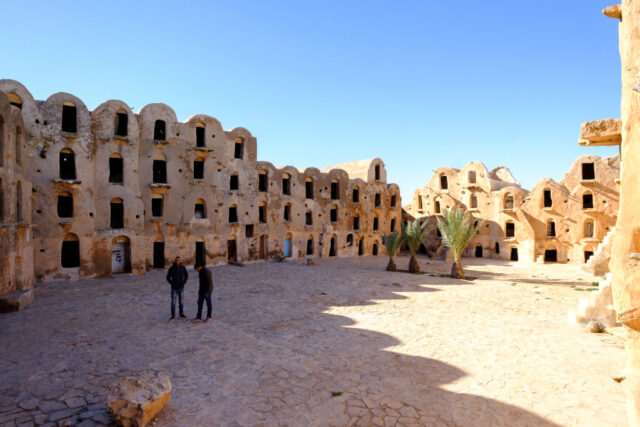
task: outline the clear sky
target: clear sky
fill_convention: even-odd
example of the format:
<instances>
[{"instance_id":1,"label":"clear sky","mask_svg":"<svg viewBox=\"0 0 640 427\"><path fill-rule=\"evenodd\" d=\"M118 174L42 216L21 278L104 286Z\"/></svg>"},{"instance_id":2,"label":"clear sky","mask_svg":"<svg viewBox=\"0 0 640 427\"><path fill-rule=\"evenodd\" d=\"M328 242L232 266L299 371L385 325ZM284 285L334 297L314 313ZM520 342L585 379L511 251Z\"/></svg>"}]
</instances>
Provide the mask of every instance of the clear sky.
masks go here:
<instances>
[{"instance_id":1,"label":"clear sky","mask_svg":"<svg viewBox=\"0 0 640 427\"><path fill-rule=\"evenodd\" d=\"M53 1L2 1L0 77L20 80L38 100L62 90L80 97L91 110L107 99L122 99L136 111L148 103L163 102L174 108L180 121L200 112L219 118L225 129L243 125L258 138L258 158L279 166L314 167L379 156L386 164L389 181L401 185L403 204L409 203L413 190L424 185L438 166L461 167L469 161L483 161L489 169L504 165L529 190L544 176L560 179L576 157L585 154L612 155L618 152L611 148L584 149L577 145L580 122L619 116L620 92L620 68L617 21L604 17L600 11L612 0L408 1L397 0L249 1Z\"/></svg>"}]
</instances>

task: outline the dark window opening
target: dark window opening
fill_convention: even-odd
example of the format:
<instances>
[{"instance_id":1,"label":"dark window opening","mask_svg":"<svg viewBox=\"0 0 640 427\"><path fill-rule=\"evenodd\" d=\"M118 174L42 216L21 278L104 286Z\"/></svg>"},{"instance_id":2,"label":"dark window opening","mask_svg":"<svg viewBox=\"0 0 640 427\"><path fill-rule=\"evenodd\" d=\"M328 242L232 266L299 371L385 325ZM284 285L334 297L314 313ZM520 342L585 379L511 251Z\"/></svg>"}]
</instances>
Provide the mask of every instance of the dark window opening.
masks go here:
<instances>
[{"instance_id":1,"label":"dark window opening","mask_svg":"<svg viewBox=\"0 0 640 427\"><path fill-rule=\"evenodd\" d=\"M119 229L124 228L124 211L122 202L111 202L110 205L111 210L110 221L110 228L115 229Z\"/></svg>"},{"instance_id":2,"label":"dark window opening","mask_svg":"<svg viewBox=\"0 0 640 427\"><path fill-rule=\"evenodd\" d=\"M237 262L237 247L236 240L234 239L232 240L228 240L227 243L227 250L228 262L233 263L233 262Z\"/></svg>"},{"instance_id":3,"label":"dark window opening","mask_svg":"<svg viewBox=\"0 0 640 427\"><path fill-rule=\"evenodd\" d=\"M511 222L507 222L505 228L505 236L508 237L515 237L515 224Z\"/></svg>"},{"instance_id":4,"label":"dark window opening","mask_svg":"<svg viewBox=\"0 0 640 427\"><path fill-rule=\"evenodd\" d=\"M258 188L260 192L266 192L267 190L267 174L265 173L260 173L259 176L259 183Z\"/></svg>"},{"instance_id":5,"label":"dark window opening","mask_svg":"<svg viewBox=\"0 0 640 427\"><path fill-rule=\"evenodd\" d=\"M498 242L496 242L495 245L495 252L498 256L500 253L500 246Z\"/></svg>"},{"instance_id":6,"label":"dark window opening","mask_svg":"<svg viewBox=\"0 0 640 427\"><path fill-rule=\"evenodd\" d=\"M229 223L237 223L238 221L237 212L237 208L235 207L230 207L229 210Z\"/></svg>"},{"instance_id":7,"label":"dark window opening","mask_svg":"<svg viewBox=\"0 0 640 427\"><path fill-rule=\"evenodd\" d=\"M545 262L557 262L557 250L545 250L544 259Z\"/></svg>"},{"instance_id":8,"label":"dark window opening","mask_svg":"<svg viewBox=\"0 0 640 427\"><path fill-rule=\"evenodd\" d=\"M205 243L203 242L195 242L195 252L196 250L195 259L195 263L201 265L206 265L206 256Z\"/></svg>"},{"instance_id":9,"label":"dark window opening","mask_svg":"<svg viewBox=\"0 0 640 427\"><path fill-rule=\"evenodd\" d=\"M165 264L164 259L164 242L154 242L153 247L153 269L163 269Z\"/></svg>"},{"instance_id":10,"label":"dark window opening","mask_svg":"<svg viewBox=\"0 0 640 427\"><path fill-rule=\"evenodd\" d=\"M194 160L193 167L193 174L194 179L204 179L204 161L202 160Z\"/></svg>"},{"instance_id":11,"label":"dark window opening","mask_svg":"<svg viewBox=\"0 0 640 427\"><path fill-rule=\"evenodd\" d=\"M375 207L380 207L381 203L381 197L380 193L376 193L375 195L375 199L374 203Z\"/></svg>"},{"instance_id":12,"label":"dark window opening","mask_svg":"<svg viewBox=\"0 0 640 427\"><path fill-rule=\"evenodd\" d=\"M205 147L206 143L205 142L205 127L196 127L196 146L199 147Z\"/></svg>"},{"instance_id":13,"label":"dark window opening","mask_svg":"<svg viewBox=\"0 0 640 427\"><path fill-rule=\"evenodd\" d=\"M59 156L60 178L67 180L75 180L76 178L75 157L73 152L65 152L61 151Z\"/></svg>"},{"instance_id":14,"label":"dark window opening","mask_svg":"<svg viewBox=\"0 0 640 427\"><path fill-rule=\"evenodd\" d=\"M594 252L592 251L584 251L584 262L587 263L590 258L594 255Z\"/></svg>"},{"instance_id":15,"label":"dark window opening","mask_svg":"<svg viewBox=\"0 0 640 427\"><path fill-rule=\"evenodd\" d=\"M155 217L162 217L163 215L163 199L161 198L152 198L152 216Z\"/></svg>"},{"instance_id":16,"label":"dark window opening","mask_svg":"<svg viewBox=\"0 0 640 427\"><path fill-rule=\"evenodd\" d=\"M482 258L483 256L483 247L479 245L475 247L475 257L478 258Z\"/></svg>"},{"instance_id":17,"label":"dark window opening","mask_svg":"<svg viewBox=\"0 0 640 427\"><path fill-rule=\"evenodd\" d=\"M241 142L236 142L234 148L234 158L237 159L243 159L243 145L245 145Z\"/></svg>"},{"instance_id":18,"label":"dark window opening","mask_svg":"<svg viewBox=\"0 0 640 427\"><path fill-rule=\"evenodd\" d=\"M510 255L510 260L513 261L518 261L518 249L516 248L511 248Z\"/></svg>"},{"instance_id":19,"label":"dark window opening","mask_svg":"<svg viewBox=\"0 0 640 427\"><path fill-rule=\"evenodd\" d=\"M550 237L555 237L556 235L556 231L555 222L553 221L551 221L547 223L547 236Z\"/></svg>"},{"instance_id":20,"label":"dark window opening","mask_svg":"<svg viewBox=\"0 0 640 427\"><path fill-rule=\"evenodd\" d=\"M470 207L473 209L477 208L478 203L477 202L477 196L473 195L471 197L470 203Z\"/></svg>"},{"instance_id":21,"label":"dark window opening","mask_svg":"<svg viewBox=\"0 0 640 427\"><path fill-rule=\"evenodd\" d=\"M336 256L336 238L334 237L332 237L330 241L330 243L329 256L332 257Z\"/></svg>"},{"instance_id":22,"label":"dark window opening","mask_svg":"<svg viewBox=\"0 0 640 427\"><path fill-rule=\"evenodd\" d=\"M583 197L583 209L593 209L594 205L593 200L593 195L591 194L584 194Z\"/></svg>"},{"instance_id":23,"label":"dark window opening","mask_svg":"<svg viewBox=\"0 0 640 427\"><path fill-rule=\"evenodd\" d=\"M64 218L73 217L73 197L70 195L58 195L57 210L59 217Z\"/></svg>"},{"instance_id":24,"label":"dark window opening","mask_svg":"<svg viewBox=\"0 0 640 427\"><path fill-rule=\"evenodd\" d=\"M476 172L474 171L469 171L468 174L468 182L471 184L475 184L476 182L477 177L476 176Z\"/></svg>"},{"instance_id":25,"label":"dark window opening","mask_svg":"<svg viewBox=\"0 0 640 427\"><path fill-rule=\"evenodd\" d=\"M309 239L307 240L306 251L306 255L312 255L313 253L313 239Z\"/></svg>"},{"instance_id":26,"label":"dark window opening","mask_svg":"<svg viewBox=\"0 0 640 427\"><path fill-rule=\"evenodd\" d=\"M353 203L358 203L359 201L359 189L355 188L357 189L353 189L352 198Z\"/></svg>"},{"instance_id":27,"label":"dark window opening","mask_svg":"<svg viewBox=\"0 0 640 427\"><path fill-rule=\"evenodd\" d=\"M441 213L441 208L440 203L441 202L437 201L435 203L435 213Z\"/></svg>"},{"instance_id":28,"label":"dark window opening","mask_svg":"<svg viewBox=\"0 0 640 427\"><path fill-rule=\"evenodd\" d=\"M262 223L266 223L266 206L259 206L259 222Z\"/></svg>"},{"instance_id":29,"label":"dark window opening","mask_svg":"<svg viewBox=\"0 0 640 427\"><path fill-rule=\"evenodd\" d=\"M357 216L356 215L353 219L353 229L355 230L359 230L360 228L359 217Z\"/></svg>"},{"instance_id":30,"label":"dark window opening","mask_svg":"<svg viewBox=\"0 0 640 427\"><path fill-rule=\"evenodd\" d=\"M394 232L395 231L396 223L396 219L394 218L395 219L391 219L390 226L390 232Z\"/></svg>"},{"instance_id":31,"label":"dark window opening","mask_svg":"<svg viewBox=\"0 0 640 427\"><path fill-rule=\"evenodd\" d=\"M447 176L443 175L440 176L440 181L441 189L448 189L448 181Z\"/></svg>"},{"instance_id":32,"label":"dark window opening","mask_svg":"<svg viewBox=\"0 0 640 427\"><path fill-rule=\"evenodd\" d=\"M439 238L443 237L442 236L441 232L439 228L436 228L436 236Z\"/></svg>"},{"instance_id":33,"label":"dark window opening","mask_svg":"<svg viewBox=\"0 0 640 427\"><path fill-rule=\"evenodd\" d=\"M549 190L544 190L544 207L547 208L548 208L552 207L553 201L552 203L551 191Z\"/></svg>"},{"instance_id":34,"label":"dark window opening","mask_svg":"<svg viewBox=\"0 0 640 427\"><path fill-rule=\"evenodd\" d=\"M247 224L245 227L245 234L246 238L253 238L254 232L254 225L252 224Z\"/></svg>"},{"instance_id":35,"label":"dark window opening","mask_svg":"<svg viewBox=\"0 0 640 427\"><path fill-rule=\"evenodd\" d=\"M391 208L395 208L396 206L396 195L392 195L391 197L390 206Z\"/></svg>"},{"instance_id":36,"label":"dark window opening","mask_svg":"<svg viewBox=\"0 0 640 427\"><path fill-rule=\"evenodd\" d=\"M506 196L504 202L504 209L507 210L512 210L514 207L514 200L512 196Z\"/></svg>"},{"instance_id":37,"label":"dark window opening","mask_svg":"<svg viewBox=\"0 0 640 427\"><path fill-rule=\"evenodd\" d=\"M61 128L63 132L73 133L77 133L77 116L76 107L74 106L63 105L62 112L62 124Z\"/></svg>"},{"instance_id":38,"label":"dark window opening","mask_svg":"<svg viewBox=\"0 0 640 427\"><path fill-rule=\"evenodd\" d=\"M378 246L377 244L373 244L372 253L372 255L377 256L378 254Z\"/></svg>"},{"instance_id":39,"label":"dark window opening","mask_svg":"<svg viewBox=\"0 0 640 427\"><path fill-rule=\"evenodd\" d=\"M373 231L378 231L379 227L379 221L377 217L374 217L373 222Z\"/></svg>"},{"instance_id":40,"label":"dark window opening","mask_svg":"<svg viewBox=\"0 0 640 427\"><path fill-rule=\"evenodd\" d=\"M289 205L285 205L284 208L284 220L286 221L290 221L291 219L291 206Z\"/></svg>"},{"instance_id":41,"label":"dark window opening","mask_svg":"<svg viewBox=\"0 0 640 427\"><path fill-rule=\"evenodd\" d=\"M166 161L162 160L153 160L153 183L167 183Z\"/></svg>"},{"instance_id":42,"label":"dark window opening","mask_svg":"<svg viewBox=\"0 0 640 427\"><path fill-rule=\"evenodd\" d=\"M233 174L235 175L231 175L230 180L230 190L238 190L239 188L239 178L237 174Z\"/></svg>"},{"instance_id":43,"label":"dark window opening","mask_svg":"<svg viewBox=\"0 0 640 427\"><path fill-rule=\"evenodd\" d=\"M346 245L348 246L352 246L353 244L353 236L352 234L348 234L346 237Z\"/></svg>"},{"instance_id":44,"label":"dark window opening","mask_svg":"<svg viewBox=\"0 0 640 427\"><path fill-rule=\"evenodd\" d=\"M205 204L200 202L195 203L194 214L197 219L206 218L206 213Z\"/></svg>"},{"instance_id":45,"label":"dark window opening","mask_svg":"<svg viewBox=\"0 0 640 427\"><path fill-rule=\"evenodd\" d=\"M115 135L125 137L128 135L128 114L124 113L116 113L115 124Z\"/></svg>"},{"instance_id":46,"label":"dark window opening","mask_svg":"<svg viewBox=\"0 0 640 427\"><path fill-rule=\"evenodd\" d=\"M307 211L305 215L305 224L307 225L311 225L313 224L312 213L311 211Z\"/></svg>"},{"instance_id":47,"label":"dark window opening","mask_svg":"<svg viewBox=\"0 0 640 427\"><path fill-rule=\"evenodd\" d=\"M380 166L378 163L375 167L375 181L380 180Z\"/></svg>"},{"instance_id":48,"label":"dark window opening","mask_svg":"<svg viewBox=\"0 0 640 427\"><path fill-rule=\"evenodd\" d=\"M583 163L582 166L582 179L585 180L591 180L595 179L595 172L594 163Z\"/></svg>"},{"instance_id":49,"label":"dark window opening","mask_svg":"<svg viewBox=\"0 0 640 427\"><path fill-rule=\"evenodd\" d=\"M338 218L337 220L338 215L337 208L332 208L330 211L330 221L333 222L337 222Z\"/></svg>"},{"instance_id":50,"label":"dark window opening","mask_svg":"<svg viewBox=\"0 0 640 427\"><path fill-rule=\"evenodd\" d=\"M358 248L358 256L362 256L364 253L364 239L360 239L359 241Z\"/></svg>"},{"instance_id":51,"label":"dark window opening","mask_svg":"<svg viewBox=\"0 0 640 427\"><path fill-rule=\"evenodd\" d=\"M111 157L109 160L109 183L123 183L123 158Z\"/></svg>"},{"instance_id":52,"label":"dark window opening","mask_svg":"<svg viewBox=\"0 0 640 427\"><path fill-rule=\"evenodd\" d=\"M314 198L313 183L312 181L306 181L305 186L305 191L307 200L308 199L312 199Z\"/></svg>"},{"instance_id":53,"label":"dark window opening","mask_svg":"<svg viewBox=\"0 0 640 427\"><path fill-rule=\"evenodd\" d=\"M282 184L282 191L284 195L290 195L290 178L288 177L283 177Z\"/></svg>"},{"instance_id":54,"label":"dark window opening","mask_svg":"<svg viewBox=\"0 0 640 427\"><path fill-rule=\"evenodd\" d=\"M21 184L19 183L17 184L16 193L16 218L17 222L21 222L23 221L22 200L22 191Z\"/></svg>"},{"instance_id":55,"label":"dark window opening","mask_svg":"<svg viewBox=\"0 0 640 427\"><path fill-rule=\"evenodd\" d=\"M79 267L80 263L79 248L79 241L75 240L76 241L63 241L61 249L61 266L64 268L72 268Z\"/></svg>"},{"instance_id":56,"label":"dark window opening","mask_svg":"<svg viewBox=\"0 0 640 427\"><path fill-rule=\"evenodd\" d=\"M162 120L156 120L154 126L154 141L162 141L166 140L166 125L164 121Z\"/></svg>"},{"instance_id":57,"label":"dark window opening","mask_svg":"<svg viewBox=\"0 0 640 427\"><path fill-rule=\"evenodd\" d=\"M331 199L335 200L339 199L339 183L337 182L332 182L331 185Z\"/></svg>"}]
</instances>

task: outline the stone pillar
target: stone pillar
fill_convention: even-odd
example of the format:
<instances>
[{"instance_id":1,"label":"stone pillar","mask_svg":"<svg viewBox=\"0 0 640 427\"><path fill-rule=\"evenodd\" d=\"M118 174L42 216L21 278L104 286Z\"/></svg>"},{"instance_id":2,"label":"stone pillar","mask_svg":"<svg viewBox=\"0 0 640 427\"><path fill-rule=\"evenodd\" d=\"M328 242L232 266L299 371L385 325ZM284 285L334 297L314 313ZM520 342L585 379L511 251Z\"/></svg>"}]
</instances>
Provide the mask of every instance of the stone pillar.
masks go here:
<instances>
[{"instance_id":1,"label":"stone pillar","mask_svg":"<svg viewBox=\"0 0 640 427\"><path fill-rule=\"evenodd\" d=\"M605 15L620 19L619 45L622 64L622 92L621 115L622 128L620 208L617 223L616 233L613 238L611 262L613 298L619 321L628 328L628 337L626 341L627 369L624 385L627 393L629 417L631 426L640 426L640 254L640 229L640 169L637 165L640 161L640 78L640 0L623 0L621 5L605 8Z\"/></svg>"}]
</instances>

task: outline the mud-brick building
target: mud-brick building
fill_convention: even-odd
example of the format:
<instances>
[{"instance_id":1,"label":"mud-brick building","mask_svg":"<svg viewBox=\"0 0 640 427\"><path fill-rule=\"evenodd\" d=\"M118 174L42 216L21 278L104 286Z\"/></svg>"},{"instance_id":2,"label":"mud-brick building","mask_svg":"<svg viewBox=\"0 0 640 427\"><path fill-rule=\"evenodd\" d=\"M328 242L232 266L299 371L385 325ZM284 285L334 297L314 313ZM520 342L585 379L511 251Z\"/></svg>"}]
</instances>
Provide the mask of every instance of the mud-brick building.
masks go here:
<instances>
[{"instance_id":1,"label":"mud-brick building","mask_svg":"<svg viewBox=\"0 0 640 427\"><path fill-rule=\"evenodd\" d=\"M9 97L0 91L0 312L20 310L33 301L33 229L31 221L31 195L32 189L29 166L29 157L27 153L27 138L21 112L13 97Z\"/></svg>"},{"instance_id":2,"label":"mud-brick building","mask_svg":"<svg viewBox=\"0 0 640 427\"><path fill-rule=\"evenodd\" d=\"M67 93L54 94L44 101L36 101L23 85L13 80L0 80L0 88L17 106L5 108L24 121L24 169L11 163L12 174L23 173L24 215L30 215L34 224L33 253L36 280L105 276L122 272L143 273L152 268L163 268L177 255L187 263L202 262L208 264L260 261L279 255L290 258L371 255L383 255L382 236L400 226L402 215L399 188L388 183L384 163L376 158L323 169L309 168L300 170L290 166L278 167L257 159L257 140L247 129L237 128L225 131L219 121L208 115L197 115L179 123L174 111L165 104L149 104L135 114L123 101L108 100L91 112L79 98ZM3 181L6 203L15 205L15 178L10 173Z\"/></svg>"},{"instance_id":3,"label":"mud-brick building","mask_svg":"<svg viewBox=\"0 0 640 427\"><path fill-rule=\"evenodd\" d=\"M503 167L497 168L489 172L481 162L471 162L460 170L452 168L439 168L425 187L416 190L408 210L414 217L436 217L445 209L459 207L469 212L482 223L479 234L474 238L466 251L465 256L532 262L570 262L582 264L593 263L601 254L603 245L614 228L619 204L619 184L620 164L619 157L603 158L596 156L582 156L576 160L560 182L546 177L530 191L521 188L508 169Z\"/></svg>"}]
</instances>

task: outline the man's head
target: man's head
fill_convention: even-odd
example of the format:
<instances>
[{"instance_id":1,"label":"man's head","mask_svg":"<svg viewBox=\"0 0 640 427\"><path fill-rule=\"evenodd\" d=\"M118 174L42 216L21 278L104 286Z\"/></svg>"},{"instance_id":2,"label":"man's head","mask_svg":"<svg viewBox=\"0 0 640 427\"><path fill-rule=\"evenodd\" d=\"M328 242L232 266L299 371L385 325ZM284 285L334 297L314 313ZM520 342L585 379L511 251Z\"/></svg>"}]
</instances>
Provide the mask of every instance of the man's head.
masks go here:
<instances>
[{"instance_id":1,"label":"man's head","mask_svg":"<svg viewBox=\"0 0 640 427\"><path fill-rule=\"evenodd\" d=\"M174 262L176 265L180 265L181 263L181 259L179 256L175 258Z\"/></svg>"},{"instance_id":2,"label":"man's head","mask_svg":"<svg viewBox=\"0 0 640 427\"><path fill-rule=\"evenodd\" d=\"M199 272L203 267L201 264L196 264L194 267L195 270Z\"/></svg>"}]
</instances>

